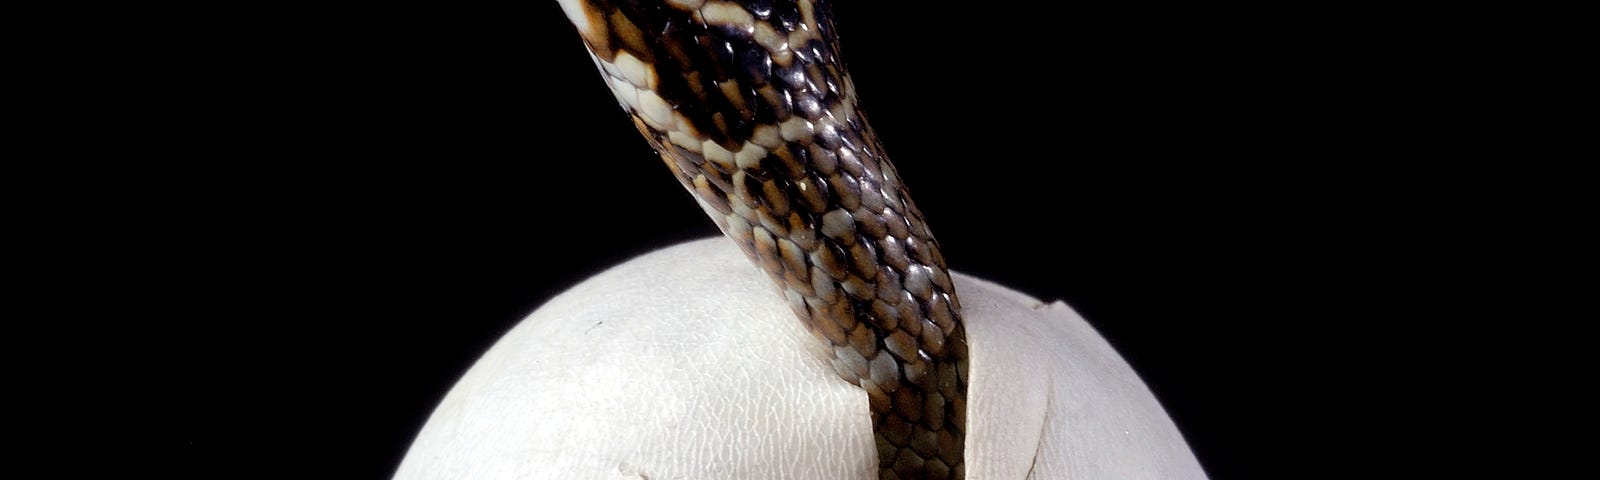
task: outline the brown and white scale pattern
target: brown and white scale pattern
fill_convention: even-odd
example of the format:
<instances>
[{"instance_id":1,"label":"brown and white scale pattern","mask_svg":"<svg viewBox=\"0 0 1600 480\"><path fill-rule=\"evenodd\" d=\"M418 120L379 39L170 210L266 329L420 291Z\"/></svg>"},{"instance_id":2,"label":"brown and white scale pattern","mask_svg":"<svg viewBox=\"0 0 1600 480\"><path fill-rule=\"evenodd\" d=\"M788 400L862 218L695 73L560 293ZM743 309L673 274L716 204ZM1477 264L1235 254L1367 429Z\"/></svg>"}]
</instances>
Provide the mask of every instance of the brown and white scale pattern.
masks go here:
<instances>
[{"instance_id":1,"label":"brown and white scale pattern","mask_svg":"<svg viewBox=\"0 0 1600 480\"><path fill-rule=\"evenodd\" d=\"M827 0L560 0L618 99L671 170L721 228L776 282L800 319L831 351L836 372L869 393L882 479L962 479L968 346L950 276L935 242L867 122L856 109L854 90L838 58L838 45Z\"/></svg>"}]
</instances>

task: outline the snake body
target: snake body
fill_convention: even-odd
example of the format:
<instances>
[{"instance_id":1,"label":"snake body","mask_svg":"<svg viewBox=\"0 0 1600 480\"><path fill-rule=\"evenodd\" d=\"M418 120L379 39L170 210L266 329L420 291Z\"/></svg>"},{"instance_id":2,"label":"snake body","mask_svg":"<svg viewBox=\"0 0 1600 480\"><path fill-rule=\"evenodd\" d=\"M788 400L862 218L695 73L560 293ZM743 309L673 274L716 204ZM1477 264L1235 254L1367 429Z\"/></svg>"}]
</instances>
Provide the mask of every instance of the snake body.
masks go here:
<instances>
[{"instance_id":1,"label":"snake body","mask_svg":"<svg viewBox=\"0 0 1600 480\"><path fill-rule=\"evenodd\" d=\"M615 96L662 160L720 228L775 282L800 320L822 343L840 377L868 392L881 479L963 479L968 347L959 304L938 246L867 121L858 109L854 89L842 64L828 0L561 0Z\"/></svg>"}]
</instances>

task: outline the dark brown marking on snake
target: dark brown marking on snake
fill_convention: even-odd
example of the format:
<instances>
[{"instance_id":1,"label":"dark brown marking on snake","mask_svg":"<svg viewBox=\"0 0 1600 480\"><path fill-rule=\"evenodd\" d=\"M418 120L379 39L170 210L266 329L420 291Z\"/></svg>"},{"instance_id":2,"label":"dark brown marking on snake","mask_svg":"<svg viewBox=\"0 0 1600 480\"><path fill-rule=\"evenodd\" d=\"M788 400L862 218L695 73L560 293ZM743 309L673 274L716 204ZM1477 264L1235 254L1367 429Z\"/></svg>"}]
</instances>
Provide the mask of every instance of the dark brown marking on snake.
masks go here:
<instances>
[{"instance_id":1,"label":"dark brown marking on snake","mask_svg":"<svg viewBox=\"0 0 1600 480\"><path fill-rule=\"evenodd\" d=\"M762 196L763 206L767 207L772 215L785 217L789 214L790 204L787 188L787 182L781 183L776 180L768 180L763 182L762 187Z\"/></svg>"},{"instance_id":2,"label":"dark brown marking on snake","mask_svg":"<svg viewBox=\"0 0 1600 480\"><path fill-rule=\"evenodd\" d=\"M951 309L945 294L937 294L932 297L932 304L928 306L930 316L938 327L947 335L954 330L955 326L954 312Z\"/></svg>"},{"instance_id":3,"label":"dark brown marking on snake","mask_svg":"<svg viewBox=\"0 0 1600 480\"><path fill-rule=\"evenodd\" d=\"M852 149L842 149L836 152L841 168L850 175L858 177L862 176L866 174L866 170L861 161Z\"/></svg>"},{"instance_id":4,"label":"dark brown marking on snake","mask_svg":"<svg viewBox=\"0 0 1600 480\"><path fill-rule=\"evenodd\" d=\"M619 11L615 11L608 18L609 29L615 39L619 40L626 51L647 63L655 63L654 49L648 48L648 44L643 34L633 22Z\"/></svg>"},{"instance_id":5,"label":"dark brown marking on snake","mask_svg":"<svg viewBox=\"0 0 1600 480\"><path fill-rule=\"evenodd\" d=\"M895 409L894 413L907 419L912 422L917 422L921 420L924 414L923 403L923 393L912 389L903 389L896 392L894 398Z\"/></svg>"},{"instance_id":6,"label":"dark brown marking on snake","mask_svg":"<svg viewBox=\"0 0 1600 480\"><path fill-rule=\"evenodd\" d=\"M866 323L857 323L850 336L850 346L858 352L875 352L879 350L877 347L877 335L874 330L874 328ZM852 314L849 321L854 322L856 320Z\"/></svg>"},{"instance_id":7,"label":"dark brown marking on snake","mask_svg":"<svg viewBox=\"0 0 1600 480\"><path fill-rule=\"evenodd\" d=\"M930 425L938 425L942 426L946 425L944 417L946 413L945 402L945 397L942 392L926 392L924 395L924 418L927 418Z\"/></svg>"},{"instance_id":8,"label":"dark brown marking on snake","mask_svg":"<svg viewBox=\"0 0 1600 480\"><path fill-rule=\"evenodd\" d=\"M888 330L895 333L902 333L895 331L899 320L899 311L892 305L884 300L873 300L871 310L872 316L883 326Z\"/></svg>"},{"instance_id":9,"label":"dark brown marking on snake","mask_svg":"<svg viewBox=\"0 0 1600 480\"><path fill-rule=\"evenodd\" d=\"M773 117L780 120L789 118L791 115L787 99L782 92L772 88L763 88L756 91L760 98L765 101L765 105L772 109Z\"/></svg>"},{"instance_id":10,"label":"dark brown marking on snake","mask_svg":"<svg viewBox=\"0 0 1600 480\"><path fill-rule=\"evenodd\" d=\"M783 275L783 284L790 289L803 296L811 296L815 295L814 289L808 280L801 278L803 274L799 273L795 270L786 270Z\"/></svg>"},{"instance_id":11,"label":"dark brown marking on snake","mask_svg":"<svg viewBox=\"0 0 1600 480\"><path fill-rule=\"evenodd\" d=\"M812 263L822 269L828 277L836 281L844 279L846 275L846 267L843 262L846 256L843 250L835 242L823 241L822 247L813 252Z\"/></svg>"},{"instance_id":12,"label":"dark brown marking on snake","mask_svg":"<svg viewBox=\"0 0 1600 480\"><path fill-rule=\"evenodd\" d=\"M878 273L877 282L880 288L878 290L878 299L881 301L898 301L903 290L899 274L896 273L886 266L880 266Z\"/></svg>"},{"instance_id":13,"label":"dark brown marking on snake","mask_svg":"<svg viewBox=\"0 0 1600 480\"><path fill-rule=\"evenodd\" d=\"M757 200L753 192L757 192L761 190L760 180L753 175L750 175L748 171L738 171L733 176L733 187L734 187L730 201L736 201L746 205L757 205Z\"/></svg>"},{"instance_id":14,"label":"dark brown marking on snake","mask_svg":"<svg viewBox=\"0 0 1600 480\"><path fill-rule=\"evenodd\" d=\"M892 407L888 394L883 391L881 385L895 385L895 383L880 383L869 381L864 381L861 385L863 389L867 391L869 398L869 407L873 413L887 413Z\"/></svg>"},{"instance_id":15,"label":"dark brown marking on snake","mask_svg":"<svg viewBox=\"0 0 1600 480\"><path fill-rule=\"evenodd\" d=\"M890 443L896 446L906 446L913 431L911 424L901 416L897 415L889 415L884 429L885 433L884 438Z\"/></svg>"},{"instance_id":16,"label":"dark brown marking on snake","mask_svg":"<svg viewBox=\"0 0 1600 480\"><path fill-rule=\"evenodd\" d=\"M915 358L916 354L917 343L911 336L904 331L895 331L888 336L885 340L887 350L896 356L902 359L908 359Z\"/></svg>"},{"instance_id":17,"label":"dark brown marking on snake","mask_svg":"<svg viewBox=\"0 0 1600 480\"><path fill-rule=\"evenodd\" d=\"M811 314L823 337L833 345L844 345L848 340L847 332L838 323L835 319L839 317L836 310L841 308L842 302L836 302L820 308L812 308Z\"/></svg>"},{"instance_id":18,"label":"dark brown marking on snake","mask_svg":"<svg viewBox=\"0 0 1600 480\"><path fill-rule=\"evenodd\" d=\"M897 479L910 478L917 478L918 475L928 475L933 478L929 468L924 465L925 461L909 448L904 448L897 453L893 469Z\"/></svg>"},{"instance_id":19,"label":"dark brown marking on snake","mask_svg":"<svg viewBox=\"0 0 1600 480\"><path fill-rule=\"evenodd\" d=\"M875 295L875 290L871 284L861 278L852 276L847 276L840 284L844 291L852 297L857 298L865 298Z\"/></svg>"},{"instance_id":20,"label":"dark brown marking on snake","mask_svg":"<svg viewBox=\"0 0 1600 480\"><path fill-rule=\"evenodd\" d=\"M810 251L814 250L818 247L816 233L813 227L815 221L810 219L810 215L806 212L800 212L792 212L786 220L788 223L789 237L802 251Z\"/></svg>"},{"instance_id":21,"label":"dark brown marking on snake","mask_svg":"<svg viewBox=\"0 0 1600 480\"><path fill-rule=\"evenodd\" d=\"M937 453L937 436L935 432L926 430L920 430L915 432L909 442L909 446L923 457L931 457Z\"/></svg>"},{"instance_id":22,"label":"dark brown marking on snake","mask_svg":"<svg viewBox=\"0 0 1600 480\"><path fill-rule=\"evenodd\" d=\"M871 212L880 213L885 211L887 206L885 200L881 191L877 189L863 189L861 193L861 206Z\"/></svg>"},{"instance_id":23,"label":"dark brown marking on snake","mask_svg":"<svg viewBox=\"0 0 1600 480\"><path fill-rule=\"evenodd\" d=\"M794 241L788 238L783 238L778 241L784 266L786 271L795 272L800 279L806 280L810 279L807 273L808 266L805 262L805 255Z\"/></svg>"},{"instance_id":24,"label":"dark brown marking on snake","mask_svg":"<svg viewBox=\"0 0 1600 480\"><path fill-rule=\"evenodd\" d=\"M790 235L787 223L780 221L773 216L773 212L769 209L754 209L758 217L760 224L771 232L776 236L783 237L787 237Z\"/></svg>"},{"instance_id":25,"label":"dark brown marking on snake","mask_svg":"<svg viewBox=\"0 0 1600 480\"><path fill-rule=\"evenodd\" d=\"M723 215L730 215L732 211L726 200L713 189L707 175L699 175L694 178L693 185L698 196L703 199L712 209Z\"/></svg>"},{"instance_id":26,"label":"dark brown marking on snake","mask_svg":"<svg viewBox=\"0 0 1600 480\"><path fill-rule=\"evenodd\" d=\"M927 362L923 360L920 354L912 358L902 358L903 362L902 369L906 379L912 384L921 386L925 385L929 366Z\"/></svg>"},{"instance_id":27,"label":"dark brown marking on snake","mask_svg":"<svg viewBox=\"0 0 1600 480\"><path fill-rule=\"evenodd\" d=\"M812 168L823 175L830 175L837 169L837 156L834 151L824 148L821 145L813 144L808 147L808 153Z\"/></svg>"},{"instance_id":28,"label":"dark brown marking on snake","mask_svg":"<svg viewBox=\"0 0 1600 480\"><path fill-rule=\"evenodd\" d=\"M839 205L848 210L854 211L860 207L860 193L862 188L858 180L854 177L838 172L836 172L828 178L830 187L832 188Z\"/></svg>"},{"instance_id":29,"label":"dark brown marking on snake","mask_svg":"<svg viewBox=\"0 0 1600 480\"><path fill-rule=\"evenodd\" d=\"M876 278L877 274L877 255L872 243L864 242L856 242L849 247L852 271L859 278L871 280Z\"/></svg>"},{"instance_id":30,"label":"dark brown marking on snake","mask_svg":"<svg viewBox=\"0 0 1600 480\"><path fill-rule=\"evenodd\" d=\"M810 274L812 281L812 286L816 296L819 300L830 304L838 301L838 293L836 283L824 272L816 266L812 266Z\"/></svg>"},{"instance_id":31,"label":"dark brown marking on snake","mask_svg":"<svg viewBox=\"0 0 1600 480\"><path fill-rule=\"evenodd\" d=\"M921 341L921 347L931 355L939 355L943 353L945 335L938 333L938 331L933 329L923 329L918 337Z\"/></svg>"},{"instance_id":32,"label":"dark brown marking on snake","mask_svg":"<svg viewBox=\"0 0 1600 480\"><path fill-rule=\"evenodd\" d=\"M920 306L916 301L909 293L905 293L899 307L899 328L912 335L920 335L920 325L924 321Z\"/></svg>"},{"instance_id":33,"label":"dark brown marking on snake","mask_svg":"<svg viewBox=\"0 0 1600 480\"><path fill-rule=\"evenodd\" d=\"M797 178L805 174L806 167L803 161L803 154L797 154L794 145L785 145L772 151L762 164L764 170L770 171L786 180Z\"/></svg>"},{"instance_id":34,"label":"dark brown marking on snake","mask_svg":"<svg viewBox=\"0 0 1600 480\"><path fill-rule=\"evenodd\" d=\"M802 207L813 214L819 214L825 212L828 206L827 196L829 191L813 174L805 177L796 179L793 184L799 192L798 197L803 200Z\"/></svg>"},{"instance_id":35,"label":"dark brown marking on snake","mask_svg":"<svg viewBox=\"0 0 1600 480\"><path fill-rule=\"evenodd\" d=\"M885 209L882 215L889 230L889 235L895 238L905 239L904 242L909 246L911 241L910 232L909 221L897 213L892 209Z\"/></svg>"},{"instance_id":36,"label":"dark brown marking on snake","mask_svg":"<svg viewBox=\"0 0 1600 480\"><path fill-rule=\"evenodd\" d=\"M857 228L864 233L875 238L887 238L888 233L886 220L880 215L863 209L857 209L855 217L857 221Z\"/></svg>"}]
</instances>

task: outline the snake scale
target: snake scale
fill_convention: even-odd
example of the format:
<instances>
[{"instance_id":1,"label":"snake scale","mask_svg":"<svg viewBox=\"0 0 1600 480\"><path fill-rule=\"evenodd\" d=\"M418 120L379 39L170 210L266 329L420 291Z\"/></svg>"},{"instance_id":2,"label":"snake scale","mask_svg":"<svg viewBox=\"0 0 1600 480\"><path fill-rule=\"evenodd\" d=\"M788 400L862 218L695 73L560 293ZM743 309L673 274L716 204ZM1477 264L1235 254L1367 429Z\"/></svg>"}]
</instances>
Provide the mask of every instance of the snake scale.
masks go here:
<instances>
[{"instance_id":1,"label":"snake scale","mask_svg":"<svg viewBox=\"0 0 1600 480\"><path fill-rule=\"evenodd\" d=\"M868 392L881 479L963 479L968 347L957 298L939 248L869 124L857 108L857 96L839 57L839 45L828 0L560 0L615 96L668 167L721 229L775 282L797 316L831 353L832 366L842 378Z\"/></svg>"}]
</instances>

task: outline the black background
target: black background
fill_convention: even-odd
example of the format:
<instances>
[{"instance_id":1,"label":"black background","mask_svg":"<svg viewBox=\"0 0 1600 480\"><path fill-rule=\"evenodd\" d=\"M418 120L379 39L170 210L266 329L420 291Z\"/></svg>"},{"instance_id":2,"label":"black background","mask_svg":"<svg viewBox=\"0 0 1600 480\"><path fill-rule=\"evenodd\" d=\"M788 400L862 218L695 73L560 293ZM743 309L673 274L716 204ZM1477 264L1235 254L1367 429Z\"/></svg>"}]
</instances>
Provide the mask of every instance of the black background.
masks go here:
<instances>
[{"instance_id":1,"label":"black background","mask_svg":"<svg viewBox=\"0 0 1600 480\"><path fill-rule=\"evenodd\" d=\"M175 446L183 469L195 477L316 473L332 478L387 478L443 393L495 339L543 301L598 271L659 247L717 234L619 110L553 0L515 8L394 4L183 11L202 19L154 23L135 42L107 45L105 76L126 80L104 95L108 123L137 125L137 133L105 140L141 159L77 173L127 194L99 210L107 230L132 235L107 254L117 271L166 273L141 300L178 320L161 323L161 371L176 374ZM1213 478L1282 478L1288 465L1373 391L1333 388L1380 348L1369 340L1397 327L1385 320L1415 313L1389 300L1414 295L1415 271L1436 266L1436 243L1409 234L1453 215L1428 198L1409 198L1421 179L1450 175L1424 160L1393 161L1415 146L1388 143L1419 132L1410 104L1377 104L1411 88L1394 69L1419 59L1403 52L1354 60L1368 28L1324 20L1337 12L1001 5L953 8L838 2L839 29L861 101L955 269L1074 306L1118 349L1162 401Z\"/></svg>"}]
</instances>

